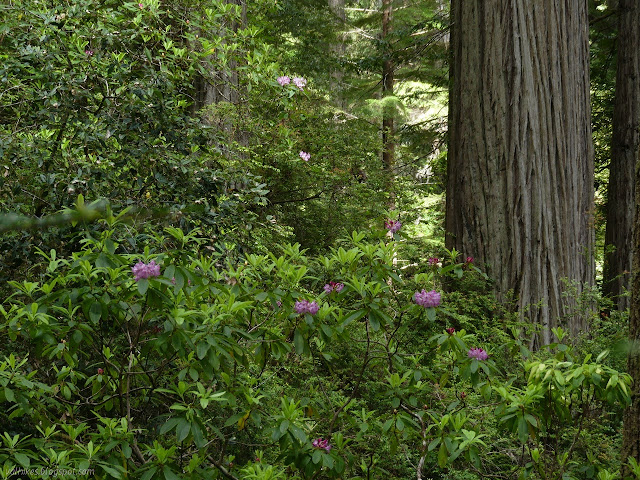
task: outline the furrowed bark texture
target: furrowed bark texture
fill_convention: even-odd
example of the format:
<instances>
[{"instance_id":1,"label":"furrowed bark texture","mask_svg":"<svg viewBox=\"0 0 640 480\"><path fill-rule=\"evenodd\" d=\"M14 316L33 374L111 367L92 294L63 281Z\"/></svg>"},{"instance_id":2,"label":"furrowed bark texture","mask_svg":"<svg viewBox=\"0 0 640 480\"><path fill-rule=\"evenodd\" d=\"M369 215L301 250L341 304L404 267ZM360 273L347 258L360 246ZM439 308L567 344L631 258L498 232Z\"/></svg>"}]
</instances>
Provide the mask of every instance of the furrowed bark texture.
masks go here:
<instances>
[{"instance_id":1,"label":"furrowed bark texture","mask_svg":"<svg viewBox=\"0 0 640 480\"><path fill-rule=\"evenodd\" d=\"M621 459L624 463L630 456L640 462L640 316L640 187L640 150L637 144L638 125L636 122L636 140L635 188L634 197L635 201L633 235L632 265L633 269L631 288L629 337L632 347L629 354L627 370L633 380L631 396L632 404L625 412L624 417L623 442ZM636 69L621 79L619 70L617 82L625 82L626 88L633 88L626 82L633 82L637 84L640 80L638 69L640 68L638 46L640 42L640 7L636 0L621 0L619 5L621 9L620 14L618 55L629 55L633 57L628 59ZM623 480L631 475L628 466L623 463L621 471ZM631 96L629 99L637 109L640 98ZM637 121L639 112L630 112ZM618 101L618 83L616 89L616 109ZM638 95L637 90L631 95Z\"/></svg>"},{"instance_id":2,"label":"furrowed bark texture","mask_svg":"<svg viewBox=\"0 0 640 480\"><path fill-rule=\"evenodd\" d=\"M631 406L626 409L624 416L623 441L621 459L623 463L621 467L622 479L631 478L631 471L625 463L628 458L633 457L640 463L640 341L640 192L636 188L635 207L635 223L633 237L633 274L631 287L632 293L630 304L629 337L631 347L628 359L627 372L631 375L633 382L631 389ZM635 177L636 185L640 180L640 170L636 170Z\"/></svg>"},{"instance_id":3,"label":"furrowed bark texture","mask_svg":"<svg viewBox=\"0 0 640 480\"><path fill-rule=\"evenodd\" d=\"M494 280L499 299L505 300L511 290L520 308L531 306L524 317L544 328L533 346L551 343L551 328L572 311L562 296L563 279L590 285L594 276L592 219L593 199L593 174L589 92L587 2L580 0L551 1L499 0L452 0L448 176L446 217L447 247L476 258ZM575 334L586 327L580 315L569 318L570 330Z\"/></svg>"},{"instance_id":4,"label":"furrowed bark texture","mask_svg":"<svg viewBox=\"0 0 640 480\"><path fill-rule=\"evenodd\" d=\"M637 0L620 0L618 6L617 73L612 136L611 157L609 179L605 241L604 294L613 299L616 310L624 310L629 307L629 297L621 296L629 287L630 275L632 263L632 239L635 194L634 175L640 140L640 7Z\"/></svg>"}]
</instances>

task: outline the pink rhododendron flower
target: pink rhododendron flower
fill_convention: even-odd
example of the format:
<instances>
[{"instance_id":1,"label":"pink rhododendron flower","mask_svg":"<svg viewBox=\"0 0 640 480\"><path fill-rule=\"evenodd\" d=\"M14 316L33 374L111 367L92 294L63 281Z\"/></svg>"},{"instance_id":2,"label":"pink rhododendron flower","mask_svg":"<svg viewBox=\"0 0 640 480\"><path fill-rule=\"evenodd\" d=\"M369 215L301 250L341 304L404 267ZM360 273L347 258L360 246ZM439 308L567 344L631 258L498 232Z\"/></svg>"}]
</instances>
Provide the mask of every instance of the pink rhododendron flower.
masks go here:
<instances>
[{"instance_id":1,"label":"pink rhododendron flower","mask_svg":"<svg viewBox=\"0 0 640 480\"><path fill-rule=\"evenodd\" d=\"M329 453L332 447L326 439L322 438L316 438L312 443L313 447L320 449L324 449Z\"/></svg>"},{"instance_id":2,"label":"pink rhododendron flower","mask_svg":"<svg viewBox=\"0 0 640 480\"><path fill-rule=\"evenodd\" d=\"M299 314L303 314L307 313L311 315L317 314L319 310L319 306L316 301L310 302L306 300L302 300L300 301L296 301L294 307L295 312Z\"/></svg>"},{"instance_id":3,"label":"pink rhododendron flower","mask_svg":"<svg viewBox=\"0 0 640 480\"><path fill-rule=\"evenodd\" d=\"M292 80L293 84L299 88L301 90L303 90L307 83L307 80L301 77L294 77Z\"/></svg>"},{"instance_id":4,"label":"pink rhododendron flower","mask_svg":"<svg viewBox=\"0 0 640 480\"><path fill-rule=\"evenodd\" d=\"M325 292L325 293L329 294L333 291L335 291L338 293L344 288L344 284L335 282L331 281L323 287Z\"/></svg>"},{"instance_id":5,"label":"pink rhododendron flower","mask_svg":"<svg viewBox=\"0 0 640 480\"><path fill-rule=\"evenodd\" d=\"M138 281L141 279L147 279L152 277L156 277L160 275L160 265L157 265L153 259L147 264L140 261L132 268L132 272L134 276L134 280Z\"/></svg>"},{"instance_id":6,"label":"pink rhododendron flower","mask_svg":"<svg viewBox=\"0 0 640 480\"><path fill-rule=\"evenodd\" d=\"M402 225L401 221L389 219L385 221L385 228L391 232L391 233L395 233L400 230L400 229Z\"/></svg>"},{"instance_id":7,"label":"pink rhododendron flower","mask_svg":"<svg viewBox=\"0 0 640 480\"><path fill-rule=\"evenodd\" d=\"M290 83L291 79L287 76L281 76L277 78L277 82L282 86L288 85Z\"/></svg>"},{"instance_id":8,"label":"pink rhododendron flower","mask_svg":"<svg viewBox=\"0 0 640 480\"><path fill-rule=\"evenodd\" d=\"M488 359L488 353L484 350L481 348L473 348L468 351L468 357L483 361Z\"/></svg>"},{"instance_id":9,"label":"pink rhododendron flower","mask_svg":"<svg viewBox=\"0 0 640 480\"><path fill-rule=\"evenodd\" d=\"M469 255L466 259L466 263L469 264L474 262L474 257L470 256Z\"/></svg>"},{"instance_id":10,"label":"pink rhododendron flower","mask_svg":"<svg viewBox=\"0 0 640 480\"><path fill-rule=\"evenodd\" d=\"M430 257L428 260L428 262L429 266L433 266L438 264L439 263L439 259L436 257Z\"/></svg>"},{"instance_id":11,"label":"pink rhododendron flower","mask_svg":"<svg viewBox=\"0 0 640 480\"><path fill-rule=\"evenodd\" d=\"M446 331L449 335L453 335L455 332L455 328L451 327L449 328L447 328Z\"/></svg>"},{"instance_id":12,"label":"pink rhododendron flower","mask_svg":"<svg viewBox=\"0 0 640 480\"><path fill-rule=\"evenodd\" d=\"M434 290L428 292L424 289L420 292L416 292L413 297L415 303L426 308L431 308L439 306L441 301L441 294Z\"/></svg>"},{"instance_id":13,"label":"pink rhododendron flower","mask_svg":"<svg viewBox=\"0 0 640 480\"><path fill-rule=\"evenodd\" d=\"M304 159L303 160L308 162L310 159L311 154L303 151L300 151L299 154L300 158Z\"/></svg>"}]
</instances>

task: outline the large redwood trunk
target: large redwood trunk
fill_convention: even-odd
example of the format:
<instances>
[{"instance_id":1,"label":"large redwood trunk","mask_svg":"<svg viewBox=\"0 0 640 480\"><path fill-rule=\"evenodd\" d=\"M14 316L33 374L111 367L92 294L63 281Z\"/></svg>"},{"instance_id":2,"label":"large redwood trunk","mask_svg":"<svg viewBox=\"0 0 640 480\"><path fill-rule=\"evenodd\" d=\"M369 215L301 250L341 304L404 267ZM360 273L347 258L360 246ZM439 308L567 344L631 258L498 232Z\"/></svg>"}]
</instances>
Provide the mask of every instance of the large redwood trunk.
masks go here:
<instances>
[{"instance_id":1,"label":"large redwood trunk","mask_svg":"<svg viewBox=\"0 0 640 480\"><path fill-rule=\"evenodd\" d=\"M558 2L547 0L532 2L521 0L452 0L448 178L446 217L447 247L476 258L494 280L497 294L502 301L513 295L525 318L543 328L533 346L552 341L550 329L566 319L574 335L586 327L584 317L573 313L570 303L563 299L563 278L576 283L578 294L594 277L592 213L593 209L593 159L590 119L587 2L580 0Z\"/></svg>"}]
</instances>

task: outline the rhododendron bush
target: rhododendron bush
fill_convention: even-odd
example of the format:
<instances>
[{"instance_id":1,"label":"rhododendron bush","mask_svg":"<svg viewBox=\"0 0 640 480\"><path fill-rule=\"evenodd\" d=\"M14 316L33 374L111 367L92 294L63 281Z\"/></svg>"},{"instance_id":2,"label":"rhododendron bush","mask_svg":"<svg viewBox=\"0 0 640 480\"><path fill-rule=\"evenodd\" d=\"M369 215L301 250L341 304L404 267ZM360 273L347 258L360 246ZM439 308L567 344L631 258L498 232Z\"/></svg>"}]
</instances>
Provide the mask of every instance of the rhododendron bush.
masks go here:
<instances>
[{"instance_id":1,"label":"rhododendron bush","mask_svg":"<svg viewBox=\"0 0 640 480\"><path fill-rule=\"evenodd\" d=\"M462 463L480 471L482 459L504 455L492 450L485 424L488 414L512 438L513 448L533 470L556 454L535 445L553 431L545 422L553 414L570 422L573 405L559 400L571 398L583 407L628 402L628 377L590 358L574 359L565 347L554 356L534 357L515 337L495 351L482 343L482 337L461 327L442 287L446 278L475 273L457 261L456 251L435 268L427 262L416 275L406 279L394 265L398 245L383 230L352 234L327 256L307 257L298 245L282 245L280 250L230 263L205 248L207 241L197 230L187 233L171 226L154 236L141 251L131 251L126 240L131 231L109 214L99 235L86 235L82 249L66 259L42 250L40 267L28 281L11 283L14 293L2 303L2 329L12 354L0 362L4 433L0 455L4 473L17 468L76 469L92 469L96 478L363 478L385 469L394 478L411 478L428 468L448 468ZM522 362L518 381L511 380L496 360ZM587 385L593 397L586 404L579 391Z\"/></svg>"}]
</instances>

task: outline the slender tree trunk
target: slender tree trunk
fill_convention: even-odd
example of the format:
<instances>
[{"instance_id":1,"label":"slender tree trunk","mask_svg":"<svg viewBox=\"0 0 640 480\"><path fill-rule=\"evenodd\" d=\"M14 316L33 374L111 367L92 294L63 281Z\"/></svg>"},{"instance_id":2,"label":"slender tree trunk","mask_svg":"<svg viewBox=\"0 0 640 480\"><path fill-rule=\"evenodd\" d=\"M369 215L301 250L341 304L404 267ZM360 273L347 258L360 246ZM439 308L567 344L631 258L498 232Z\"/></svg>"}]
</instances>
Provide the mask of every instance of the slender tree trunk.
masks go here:
<instances>
[{"instance_id":1,"label":"slender tree trunk","mask_svg":"<svg viewBox=\"0 0 640 480\"><path fill-rule=\"evenodd\" d=\"M383 166L387 180L387 190L390 196L389 207L392 210L395 206L394 181L395 148L394 129L394 117L395 109L392 104L384 103L383 108L382 133L382 152ZM394 82L394 65L392 59L392 47L388 44L392 26L392 17L393 9L392 0L383 0L382 37L384 56L382 78L382 97L393 96Z\"/></svg>"},{"instance_id":2,"label":"slender tree trunk","mask_svg":"<svg viewBox=\"0 0 640 480\"><path fill-rule=\"evenodd\" d=\"M583 317L576 315L563 297L563 278L575 283L579 294L584 284L591 285L594 277L592 216L593 204L593 151L591 137L589 91L587 2L582 0L529 2L524 0L452 0L448 173L446 217L447 247L476 258L494 280L496 292L502 301L513 297L526 320L541 327L540 335L534 338L533 347L552 342L550 329L566 319L573 334L587 327Z\"/></svg>"},{"instance_id":3,"label":"slender tree trunk","mask_svg":"<svg viewBox=\"0 0 640 480\"><path fill-rule=\"evenodd\" d=\"M640 11L637 0L620 0L618 7L617 71L612 137L611 157L608 192L605 243L605 262L603 284L604 294L613 299L616 309L624 310L630 306L628 296L621 296L629 287L630 274L632 263L632 246L630 241L632 237L635 193L634 175L640 142Z\"/></svg>"},{"instance_id":4,"label":"slender tree trunk","mask_svg":"<svg viewBox=\"0 0 640 480\"><path fill-rule=\"evenodd\" d=\"M345 0L329 0L329 7L336 19L337 28L339 33L336 36L336 42L331 45L331 52L334 56L336 60L342 58L345 53L345 43L344 32L346 20L345 4ZM344 74L342 68L336 65L331 74L330 87L335 105L344 110L346 106L345 98L342 92L343 89L342 84Z\"/></svg>"},{"instance_id":5,"label":"slender tree trunk","mask_svg":"<svg viewBox=\"0 0 640 480\"><path fill-rule=\"evenodd\" d=\"M241 103L242 89L238 72L239 60L242 56L241 52L236 51L231 54L226 64L220 66L214 57L209 59L211 74L207 80L201 77L196 78L194 110L198 111L209 106L226 102L236 107L236 117L241 118L239 110ZM235 141L244 146L248 145L248 137L246 132L238 129L229 117L213 119L206 111L202 119L208 123L215 123L221 132L225 132L228 140ZM240 20L224 21L220 27L222 36L231 36L240 29L245 28L247 23L247 9L246 0L227 0L228 4L240 6L242 10ZM226 142L220 147L230 155L229 146Z\"/></svg>"}]
</instances>

